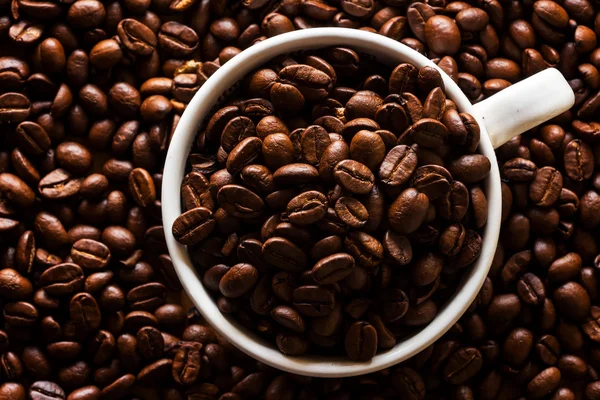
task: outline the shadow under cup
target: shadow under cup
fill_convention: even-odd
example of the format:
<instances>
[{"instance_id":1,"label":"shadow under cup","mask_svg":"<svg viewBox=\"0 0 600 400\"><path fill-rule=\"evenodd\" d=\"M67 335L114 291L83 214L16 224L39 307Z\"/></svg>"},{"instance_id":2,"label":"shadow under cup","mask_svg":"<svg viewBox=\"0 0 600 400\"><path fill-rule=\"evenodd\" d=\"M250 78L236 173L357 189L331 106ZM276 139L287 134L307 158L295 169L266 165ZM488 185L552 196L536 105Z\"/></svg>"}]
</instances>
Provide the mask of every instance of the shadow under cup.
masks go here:
<instances>
[{"instance_id":1,"label":"shadow under cup","mask_svg":"<svg viewBox=\"0 0 600 400\"><path fill-rule=\"evenodd\" d=\"M315 28L276 36L252 46L229 61L216 71L200 89L189 104L178 125L170 146L165 164L162 194L163 216L167 244L177 273L189 296L208 322L223 336L245 353L273 367L296 374L323 377L343 377L360 375L383 369L412 357L434 342L453 326L473 302L485 280L494 256L499 235L502 204L501 195L500 176L493 147L482 120L472 105L454 81L442 71L446 94L454 101L461 112L466 112L475 117L481 127L481 140L478 150L490 160L491 170L483 185L488 202L488 220L482 235L482 250L476 262L465 270L455 293L438 312L434 320L422 329L398 343L391 349L377 354L372 360L365 362L356 362L340 357L327 357L315 355L291 357L283 355L275 346L239 324L235 318L221 314L211 296L204 288L185 247L176 241L171 232L173 221L182 213L180 193L180 186L186 170L186 161L199 127L236 88L244 76L268 62L278 55L334 46L349 47L360 53L366 54L382 64L393 66L403 62L409 62L420 68L424 66L438 67L423 55L396 41L373 33L343 28Z\"/></svg>"}]
</instances>

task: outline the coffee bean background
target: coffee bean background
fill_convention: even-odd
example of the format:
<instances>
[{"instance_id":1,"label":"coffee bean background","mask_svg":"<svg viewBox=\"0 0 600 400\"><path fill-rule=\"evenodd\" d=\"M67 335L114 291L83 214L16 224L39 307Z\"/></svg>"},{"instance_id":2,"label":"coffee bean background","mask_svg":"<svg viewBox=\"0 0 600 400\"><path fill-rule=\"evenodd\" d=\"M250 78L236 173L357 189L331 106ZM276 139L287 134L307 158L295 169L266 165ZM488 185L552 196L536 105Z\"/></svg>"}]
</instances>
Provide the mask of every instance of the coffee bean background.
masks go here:
<instances>
[{"instance_id":1,"label":"coffee bean background","mask_svg":"<svg viewBox=\"0 0 600 400\"><path fill-rule=\"evenodd\" d=\"M2 306L0 341L0 399L312 399L449 398L453 399L600 398L600 310L598 300L598 241L600 176L597 169L600 95L599 4L591 0L378 1L256 0L233 1L211 0L36 1L2 0L0 4L0 248L0 299ZM194 91L220 66L241 50L266 37L315 26L342 26L380 32L425 53L450 74L473 102L488 96L548 66L555 66L568 79L576 95L576 107L546 124L510 142L497 151L503 178L503 225L501 243L488 279L468 313L437 343L408 362L374 374L350 379L318 379L287 375L243 356L197 317L171 300L180 288L165 248L159 210L160 174L163 158L174 126ZM212 160L196 160L210 169ZM219 281L223 271L217 271L212 283Z\"/></svg>"}]
</instances>

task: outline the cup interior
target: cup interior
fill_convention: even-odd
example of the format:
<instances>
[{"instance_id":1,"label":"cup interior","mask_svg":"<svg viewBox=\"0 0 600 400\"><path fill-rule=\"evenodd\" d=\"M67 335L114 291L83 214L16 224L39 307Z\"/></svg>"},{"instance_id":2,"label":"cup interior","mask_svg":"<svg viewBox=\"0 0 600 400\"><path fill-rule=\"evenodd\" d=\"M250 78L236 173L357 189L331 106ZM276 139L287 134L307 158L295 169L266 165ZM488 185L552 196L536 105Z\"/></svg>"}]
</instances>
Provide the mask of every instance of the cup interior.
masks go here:
<instances>
[{"instance_id":1,"label":"cup interior","mask_svg":"<svg viewBox=\"0 0 600 400\"><path fill-rule=\"evenodd\" d=\"M369 362L356 362L341 358L314 355L294 357L285 356L272 344L259 337L219 311L214 301L201 282L201 275L196 271L185 247L176 241L171 232L172 223L181 213L180 187L186 168L186 161L199 127L214 110L220 102L244 76L278 55L299 51L334 46L346 46L373 57L382 64L393 65L403 62L409 62L420 68L426 65L437 67L426 57L398 42L374 33L344 28L317 28L287 33L268 39L245 50L221 67L198 91L182 116L170 144L164 171L162 193L162 210L166 241L175 268L181 282L192 301L208 322L223 336L245 353L273 367L296 374L323 377L347 377L369 373L394 365L415 355L441 337L462 315L476 297L488 273L495 251L499 235L501 214L501 197L500 178L495 153L482 120L466 97L452 79L442 72L447 95L457 104L460 111L469 113L475 117L481 128L480 152L489 158L492 167L484 186L488 202L488 220L483 233L482 251L477 261L465 271L456 292L439 311L434 320L420 331L398 343L392 349L379 353Z\"/></svg>"}]
</instances>

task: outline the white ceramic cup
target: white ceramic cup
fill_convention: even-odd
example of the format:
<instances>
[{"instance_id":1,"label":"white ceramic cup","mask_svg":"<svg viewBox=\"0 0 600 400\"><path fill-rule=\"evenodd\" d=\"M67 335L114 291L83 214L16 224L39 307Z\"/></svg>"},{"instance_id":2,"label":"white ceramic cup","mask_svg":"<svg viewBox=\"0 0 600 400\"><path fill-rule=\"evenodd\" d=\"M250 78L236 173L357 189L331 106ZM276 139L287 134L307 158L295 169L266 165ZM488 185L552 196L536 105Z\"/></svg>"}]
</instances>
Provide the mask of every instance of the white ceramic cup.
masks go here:
<instances>
[{"instance_id":1,"label":"white ceramic cup","mask_svg":"<svg viewBox=\"0 0 600 400\"><path fill-rule=\"evenodd\" d=\"M336 46L345 46L376 57L378 61L391 66L407 61L418 67L429 66L437 67L429 59L401 43L380 35L359 30L340 28L316 28L287 33L266 40L247 49L218 69L198 91L187 107L180 120L170 144L163 175L162 194L162 213L167 245L177 274L192 301L207 321L224 337L247 354L273 367L296 374L321 377L345 377L369 373L394 365L415 355L441 337L464 313L477 295L487 275L496 249L501 223L501 182L494 149L513 137L542 123L571 108L574 103L574 94L562 75L556 69L548 69L514 85L475 105L471 103L453 80L442 71L446 93L457 105L460 111L469 113L479 122L481 129L480 152L489 158L492 167L484 186L488 202L488 220L484 230L481 255L472 267L467 270L455 295L441 308L433 321L414 336L402 340L390 350L380 352L369 362L353 362L344 357L322 357L317 355L290 357L280 353L273 343L268 343L220 312L201 282L201 276L194 267L185 247L174 239L171 229L174 220L182 213L180 193L180 186L185 173L186 161L199 127L223 95L246 75L278 55L296 51Z\"/></svg>"}]
</instances>

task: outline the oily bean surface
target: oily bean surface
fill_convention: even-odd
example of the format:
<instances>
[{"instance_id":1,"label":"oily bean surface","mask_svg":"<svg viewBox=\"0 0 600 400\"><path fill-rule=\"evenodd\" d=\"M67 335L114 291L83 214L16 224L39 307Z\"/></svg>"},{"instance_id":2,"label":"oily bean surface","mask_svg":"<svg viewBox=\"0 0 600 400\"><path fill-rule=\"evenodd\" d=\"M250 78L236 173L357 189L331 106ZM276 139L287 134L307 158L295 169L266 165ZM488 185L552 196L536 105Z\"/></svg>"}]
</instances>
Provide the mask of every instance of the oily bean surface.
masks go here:
<instances>
[{"instance_id":1,"label":"oily bean surface","mask_svg":"<svg viewBox=\"0 0 600 400\"><path fill-rule=\"evenodd\" d=\"M287 1L141 0L53 2L20 0L2 3L0 75L0 299L4 318L0 333L0 399L212 398L217 399L264 398L508 398L599 399L597 344L600 340L597 286L598 166L599 52L597 48L597 4L590 0L482 1ZM242 50L280 33L320 26L359 28L391 37L429 57L458 84L472 102L478 102L547 67L557 68L572 86L577 102L572 109L496 150L502 177L502 235L490 272L473 304L446 335L411 359L382 373L348 379L306 379L267 368L238 353L185 304L162 304L158 282L178 291L167 253L160 213L160 191L165 154L181 115L192 97L211 75ZM346 334L356 321L371 326L361 338L382 352L429 320L453 293L463 269L477 253L486 219L485 185L467 181L478 170L470 159L453 162L476 151L480 133L477 124L450 101L440 102L444 85L438 70L405 64L387 69L375 65L362 53L343 46L307 54L302 52L274 60L257 75L239 84L245 94L216 107L216 116L194 143L193 177L181 187L185 212L201 206L213 212L216 225L207 238L189 246L200 272L243 262L254 266L262 278L240 298L219 297L218 304L250 329L264 333L284 354L345 354ZM395 199L410 186L427 195L430 203L421 225L412 233L397 233L384 216ZM300 272L283 271L261 258L262 245L273 236L294 242L307 259ZM314 189L327 197L326 215L312 225L296 225L285 216L290 199ZM354 159L370 169L375 179L367 193L351 192L333 177L336 163ZM324 286L314 281L312 269L320 260L341 253L358 260L348 276ZM413 286L412 271L429 252L449 259L444 271L427 286ZM353 198L368 210L367 223L355 229L339 218L334 207L340 198ZM216 196L223 185L245 185L264 202L265 210L256 215L256 201L220 204ZM440 135L402 133L423 118L438 120L449 130L441 146L428 148ZM276 323L270 311L280 305L296 308L306 324L302 333ZM415 171L430 164L451 172L450 189L434 199L441 183ZM252 136L263 142L238 156L230 174L225 163L234 146ZM305 129L316 124L327 131L319 146L301 140ZM395 146L407 146L412 156L385 159ZM364 347L349 346L353 355L370 354ZM101 314L99 325L94 303L84 293L95 299ZM364 152L371 142L375 153Z\"/></svg>"}]
</instances>

